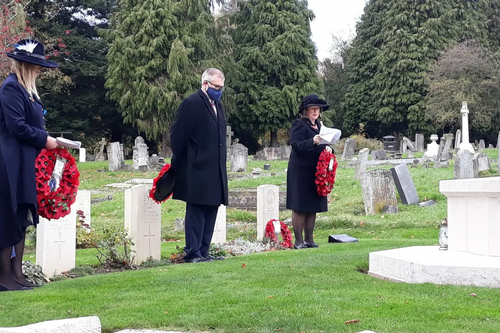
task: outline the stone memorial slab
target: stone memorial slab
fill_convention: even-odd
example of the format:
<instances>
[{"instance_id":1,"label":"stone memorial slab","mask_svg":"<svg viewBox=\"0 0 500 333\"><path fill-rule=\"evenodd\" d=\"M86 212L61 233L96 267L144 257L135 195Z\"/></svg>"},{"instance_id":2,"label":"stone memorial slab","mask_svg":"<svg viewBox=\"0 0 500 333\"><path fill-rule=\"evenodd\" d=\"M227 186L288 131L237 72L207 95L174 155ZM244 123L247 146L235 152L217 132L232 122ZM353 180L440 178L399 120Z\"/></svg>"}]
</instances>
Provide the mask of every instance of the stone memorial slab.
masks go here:
<instances>
[{"instance_id":1,"label":"stone memorial slab","mask_svg":"<svg viewBox=\"0 0 500 333\"><path fill-rule=\"evenodd\" d=\"M19 327L0 327L0 333L101 333L101 325L99 317L95 316L90 317L85 317L65 319L46 321Z\"/></svg>"},{"instance_id":2,"label":"stone memorial slab","mask_svg":"<svg viewBox=\"0 0 500 333\"><path fill-rule=\"evenodd\" d=\"M361 179L361 186L366 215L380 214L385 212L390 214L393 213L397 213L397 202L392 175L390 170L374 169L376 170L369 170L362 174Z\"/></svg>"},{"instance_id":3,"label":"stone memorial slab","mask_svg":"<svg viewBox=\"0 0 500 333\"><path fill-rule=\"evenodd\" d=\"M71 210L74 210L76 214L78 211L82 211L84 216L84 220L87 225L91 228L91 191L85 190L78 190L75 202L73 204L71 207Z\"/></svg>"},{"instance_id":4,"label":"stone memorial slab","mask_svg":"<svg viewBox=\"0 0 500 333\"><path fill-rule=\"evenodd\" d=\"M473 158L473 162L475 160L477 164L477 171L480 172L489 171L491 168L491 162L488 156L484 153L476 153Z\"/></svg>"},{"instance_id":5,"label":"stone memorial slab","mask_svg":"<svg viewBox=\"0 0 500 333\"><path fill-rule=\"evenodd\" d=\"M432 142L429 144L427 144L427 150L425 153L426 156L436 159L438 155L439 151L439 145L435 142L438 140L438 136L436 134L432 134L430 138Z\"/></svg>"},{"instance_id":6,"label":"stone memorial slab","mask_svg":"<svg viewBox=\"0 0 500 333\"><path fill-rule=\"evenodd\" d=\"M415 152L417 151L417 149L415 145L409 138L405 137L403 137L403 143L410 151ZM403 151L403 153L406 153L406 151Z\"/></svg>"},{"instance_id":7,"label":"stone memorial slab","mask_svg":"<svg viewBox=\"0 0 500 333\"><path fill-rule=\"evenodd\" d=\"M151 258L157 260L161 260L161 205L154 202L148 195L153 185L136 185L125 191L125 227L128 231L128 235L132 238L134 245L132 249L135 253L134 263L139 264Z\"/></svg>"},{"instance_id":8,"label":"stone memorial slab","mask_svg":"<svg viewBox=\"0 0 500 333\"><path fill-rule=\"evenodd\" d=\"M485 150L486 149L485 144L485 142L482 138L479 142L478 147L478 151L480 151L480 152Z\"/></svg>"},{"instance_id":9,"label":"stone memorial slab","mask_svg":"<svg viewBox=\"0 0 500 333\"><path fill-rule=\"evenodd\" d=\"M359 151L358 158L358 162L356 165L355 179L360 180L361 176L361 174L365 172L366 170L368 159L369 152L369 148L364 148Z\"/></svg>"},{"instance_id":10,"label":"stone memorial slab","mask_svg":"<svg viewBox=\"0 0 500 333\"><path fill-rule=\"evenodd\" d=\"M243 145L239 143L237 143L231 147L230 158L229 156L230 166L230 172L245 172L247 171L248 149L248 148Z\"/></svg>"},{"instance_id":11,"label":"stone memorial slab","mask_svg":"<svg viewBox=\"0 0 500 333\"><path fill-rule=\"evenodd\" d=\"M459 128L456 132L455 138L455 142L454 147L455 149L459 149L459 148L461 141L461 131Z\"/></svg>"},{"instance_id":12,"label":"stone memorial slab","mask_svg":"<svg viewBox=\"0 0 500 333\"><path fill-rule=\"evenodd\" d=\"M386 154L385 150L381 149L382 150L376 150L371 152L372 160L372 161L379 160L386 160Z\"/></svg>"},{"instance_id":13,"label":"stone memorial slab","mask_svg":"<svg viewBox=\"0 0 500 333\"><path fill-rule=\"evenodd\" d=\"M41 266L44 274L48 277L52 277L56 275L69 270L75 267L76 249L76 225L77 217L75 209L71 209L71 213L57 220L50 220L40 217L40 222L37 226L36 257L36 264Z\"/></svg>"},{"instance_id":14,"label":"stone memorial slab","mask_svg":"<svg viewBox=\"0 0 500 333\"><path fill-rule=\"evenodd\" d=\"M82 163L86 162L86 149L84 148L79 148L79 162Z\"/></svg>"},{"instance_id":15,"label":"stone memorial slab","mask_svg":"<svg viewBox=\"0 0 500 333\"><path fill-rule=\"evenodd\" d=\"M438 161L441 156L445 146L445 142L446 140L444 136L440 138L439 144L438 153L436 157L436 158Z\"/></svg>"},{"instance_id":16,"label":"stone memorial slab","mask_svg":"<svg viewBox=\"0 0 500 333\"><path fill-rule=\"evenodd\" d=\"M122 163L123 159L122 151L120 147L120 143L118 142L113 142L108 145L107 149L107 153L109 165L109 171L114 172L121 170L123 165Z\"/></svg>"},{"instance_id":17,"label":"stone memorial slab","mask_svg":"<svg viewBox=\"0 0 500 333\"><path fill-rule=\"evenodd\" d=\"M499 173L500 175L500 148L498 151L497 167L497 173Z\"/></svg>"},{"instance_id":18,"label":"stone memorial slab","mask_svg":"<svg viewBox=\"0 0 500 333\"><path fill-rule=\"evenodd\" d=\"M217 214L216 221L212 238L211 243L216 244L224 244L226 241L226 233L227 219L226 206L222 205L220 205Z\"/></svg>"},{"instance_id":19,"label":"stone memorial slab","mask_svg":"<svg viewBox=\"0 0 500 333\"><path fill-rule=\"evenodd\" d=\"M355 148L356 143L354 138L347 138L345 142L344 149L342 153L342 160L350 160L354 156Z\"/></svg>"},{"instance_id":20,"label":"stone memorial slab","mask_svg":"<svg viewBox=\"0 0 500 333\"><path fill-rule=\"evenodd\" d=\"M500 150L500 131L497 138L497 143L496 148Z\"/></svg>"},{"instance_id":21,"label":"stone memorial slab","mask_svg":"<svg viewBox=\"0 0 500 333\"><path fill-rule=\"evenodd\" d=\"M420 200L419 199L415 186L408 168L406 164L401 164L401 165L394 167L390 169L392 173L393 179L401 199L402 203L408 205L414 204L418 204Z\"/></svg>"},{"instance_id":22,"label":"stone memorial slab","mask_svg":"<svg viewBox=\"0 0 500 333\"><path fill-rule=\"evenodd\" d=\"M454 179L465 179L474 178L473 155L467 150L460 150L457 154L454 167Z\"/></svg>"},{"instance_id":23,"label":"stone memorial slab","mask_svg":"<svg viewBox=\"0 0 500 333\"><path fill-rule=\"evenodd\" d=\"M415 137L415 141L416 147L418 152L424 152L425 146L424 135L422 134L416 134Z\"/></svg>"},{"instance_id":24,"label":"stone memorial slab","mask_svg":"<svg viewBox=\"0 0 500 333\"><path fill-rule=\"evenodd\" d=\"M104 139L103 137L99 143L99 147L94 153L95 157L95 161L103 161L105 160L104 149L106 145L107 142L105 138Z\"/></svg>"},{"instance_id":25,"label":"stone memorial slab","mask_svg":"<svg viewBox=\"0 0 500 333\"><path fill-rule=\"evenodd\" d=\"M453 138L453 134L449 133L448 133L444 135L445 140L443 149L440 155L439 154L439 159L446 159L446 161L449 157L449 154L452 148Z\"/></svg>"},{"instance_id":26,"label":"stone memorial slab","mask_svg":"<svg viewBox=\"0 0 500 333\"><path fill-rule=\"evenodd\" d=\"M265 228L268 221L275 219L279 220L279 187L275 185L261 185L257 187L257 240L263 240L265 233Z\"/></svg>"}]
</instances>

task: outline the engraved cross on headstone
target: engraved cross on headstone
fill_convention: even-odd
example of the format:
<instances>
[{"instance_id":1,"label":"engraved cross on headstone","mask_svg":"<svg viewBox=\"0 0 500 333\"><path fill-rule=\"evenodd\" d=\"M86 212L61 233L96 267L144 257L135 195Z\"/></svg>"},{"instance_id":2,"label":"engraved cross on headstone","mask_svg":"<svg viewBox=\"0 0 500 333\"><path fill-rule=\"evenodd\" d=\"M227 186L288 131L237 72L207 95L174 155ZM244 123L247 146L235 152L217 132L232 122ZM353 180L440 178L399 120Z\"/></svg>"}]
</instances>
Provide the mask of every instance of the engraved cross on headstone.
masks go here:
<instances>
[{"instance_id":1,"label":"engraved cross on headstone","mask_svg":"<svg viewBox=\"0 0 500 333\"><path fill-rule=\"evenodd\" d=\"M62 240L62 235L60 231L59 233L59 240L55 240L54 242L55 244L59 244L59 257L61 260L62 256L62 247L63 243L64 243L66 242Z\"/></svg>"},{"instance_id":2,"label":"engraved cross on headstone","mask_svg":"<svg viewBox=\"0 0 500 333\"><path fill-rule=\"evenodd\" d=\"M151 256L152 256L151 241L151 239L155 237L155 235L152 235L151 232L151 227L149 224L148 228L148 232L147 235L143 235L145 236L143 237L148 239L148 255Z\"/></svg>"},{"instance_id":3,"label":"engraved cross on headstone","mask_svg":"<svg viewBox=\"0 0 500 333\"><path fill-rule=\"evenodd\" d=\"M226 131L226 147L228 147L228 149L231 145L232 137L234 134L235 133L231 130L231 126L227 126Z\"/></svg>"}]
</instances>

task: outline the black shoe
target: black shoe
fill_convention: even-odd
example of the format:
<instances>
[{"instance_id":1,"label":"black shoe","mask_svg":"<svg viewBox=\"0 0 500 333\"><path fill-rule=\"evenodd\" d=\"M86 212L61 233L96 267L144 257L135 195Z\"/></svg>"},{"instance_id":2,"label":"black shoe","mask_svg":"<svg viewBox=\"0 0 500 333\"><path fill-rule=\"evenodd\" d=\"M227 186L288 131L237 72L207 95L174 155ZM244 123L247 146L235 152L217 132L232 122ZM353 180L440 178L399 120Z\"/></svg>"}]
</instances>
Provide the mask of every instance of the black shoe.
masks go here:
<instances>
[{"instance_id":1,"label":"black shoe","mask_svg":"<svg viewBox=\"0 0 500 333\"><path fill-rule=\"evenodd\" d=\"M305 243L305 246L308 248L317 248L320 246L315 243L309 244Z\"/></svg>"},{"instance_id":2,"label":"black shoe","mask_svg":"<svg viewBox=\"0 0 500 333\"><path fill-rule=\"evenodd\" d=\"M5 291L17 291L28 290L32 290L32 288L28 287L23 287L20 289L9 289L1 285L0 286L0 292Z\"/></svg>"},{"instance_id":3,"label":"black shoe","mask_svg":"<svg viewBox=\"0 0 500 333\"><path fill-rule=\"evenodd\" d=\"M297 244L299 245L294 245L294 249L304 249L308 247L307 245L303 244Z\"/></svg>"},{"instance_id":4,"label":"black shoe","mask_svg":"<svg viewBox=\"0 0 500 333\"><path fill-rule=\"evenodd\" d=\"M208 262L213 260L202 257L194 257L196 258L188 259L184 259L185 263L193 263Z\"/></svg>"},{"instance_id":5,"label":"black shoe","mask_svg":"<svg viewBox=\"0 0 500 333\"><path fill-rule=\"evenodd\" d=\"M207 256L203 256L207 259L214 260L223 260L226 258L223 256L219 256L215 257L210 255L205 255Z\"/></svg>"}]
</instances>

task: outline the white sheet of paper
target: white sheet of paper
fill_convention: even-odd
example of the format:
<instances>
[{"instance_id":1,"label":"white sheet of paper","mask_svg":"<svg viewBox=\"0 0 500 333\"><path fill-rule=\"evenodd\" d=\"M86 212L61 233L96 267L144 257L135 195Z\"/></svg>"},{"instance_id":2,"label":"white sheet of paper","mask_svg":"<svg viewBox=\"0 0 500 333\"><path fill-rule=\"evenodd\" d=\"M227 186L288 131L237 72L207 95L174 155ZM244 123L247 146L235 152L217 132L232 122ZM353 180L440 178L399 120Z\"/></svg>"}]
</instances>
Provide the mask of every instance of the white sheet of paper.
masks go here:
<instances>
[{"instance_id":1,"label":"white sheet of paper","mask_svg":"<svg viewBox=\"0 0 500 333\"><path fill-rule=\"evenodd\" d=\"M342 134L340 130L333 128L329 128L325 126L321 122L321 126L319 135L322 140L321 140L320 144L334 144L340 139L341 135Z\"/></svg>"},{"instance_id":2,"label":"white sheet of paper","mask_svg":"<svg viewBox=\"0 0 500 333\"><path fill-rule=\"evenodd\" d=\"M75 141L60 137L57 137L56 140L59 145L62 146L70 148L78 149L81 148L81 142L77 141Z\"/></svg>"}]
</instances>

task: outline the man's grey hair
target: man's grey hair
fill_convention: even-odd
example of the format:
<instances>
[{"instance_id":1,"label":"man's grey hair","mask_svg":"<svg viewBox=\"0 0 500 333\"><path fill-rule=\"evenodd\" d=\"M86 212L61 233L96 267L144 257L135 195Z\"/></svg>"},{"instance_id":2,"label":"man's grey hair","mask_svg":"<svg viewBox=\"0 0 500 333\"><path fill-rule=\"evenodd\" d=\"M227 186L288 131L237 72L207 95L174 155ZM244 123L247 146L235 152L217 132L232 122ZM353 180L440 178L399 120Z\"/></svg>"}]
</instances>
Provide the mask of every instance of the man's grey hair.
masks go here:
<instances>
[{"instance_id":1,"label":"man's grey hair","mask_svg":"<svg viewBox=\"0 0 500 333\"><path fill-rule=\"evenodd\" d=\"M225 77L223 73L219 69L215 68L207 68L202 75L201 83L203 84L204 82L211 81L215 78L219 78L220 79L224 82L225 81Z\"/></svg>"}]
</instances>

